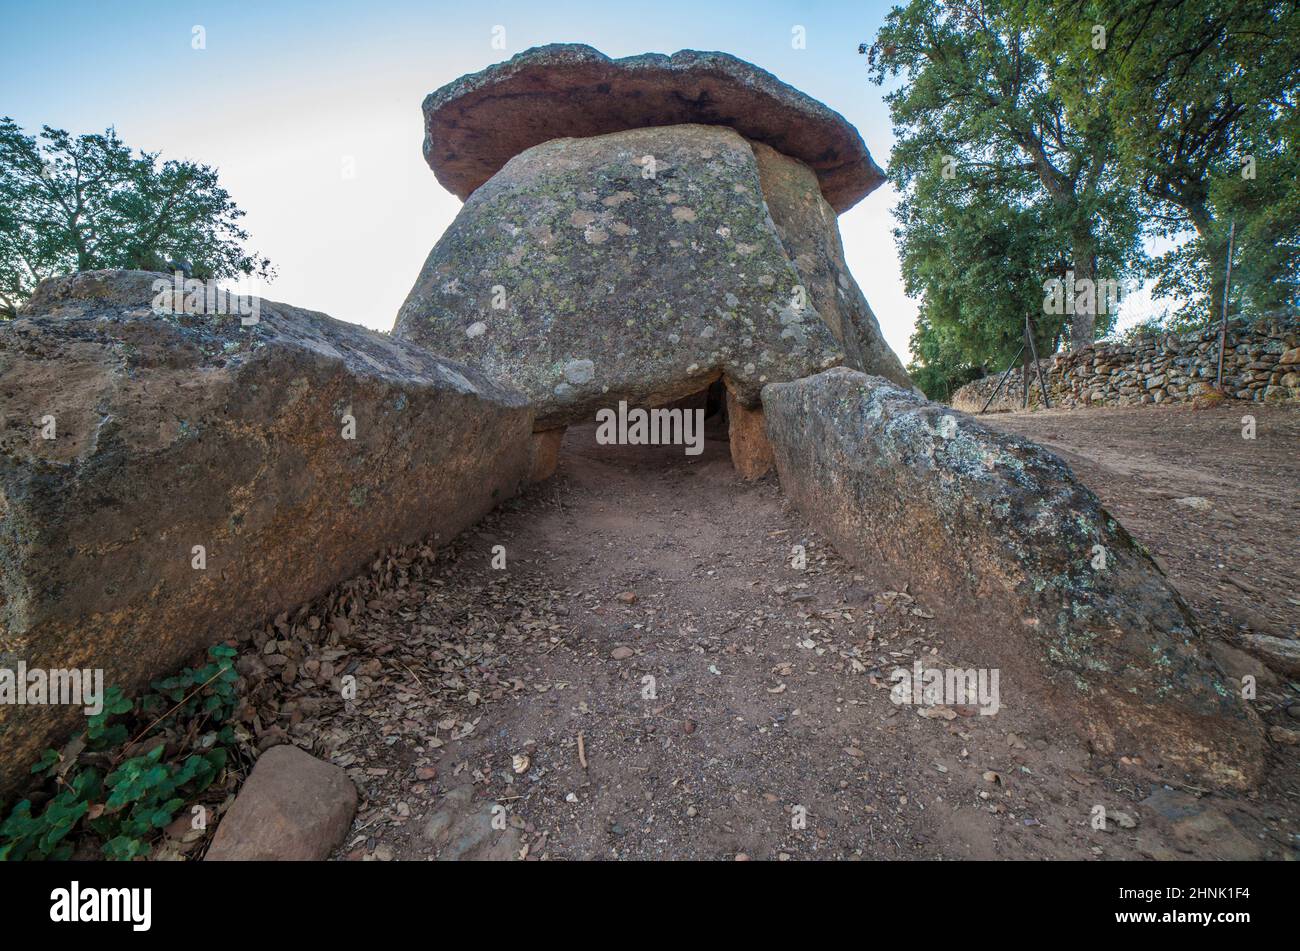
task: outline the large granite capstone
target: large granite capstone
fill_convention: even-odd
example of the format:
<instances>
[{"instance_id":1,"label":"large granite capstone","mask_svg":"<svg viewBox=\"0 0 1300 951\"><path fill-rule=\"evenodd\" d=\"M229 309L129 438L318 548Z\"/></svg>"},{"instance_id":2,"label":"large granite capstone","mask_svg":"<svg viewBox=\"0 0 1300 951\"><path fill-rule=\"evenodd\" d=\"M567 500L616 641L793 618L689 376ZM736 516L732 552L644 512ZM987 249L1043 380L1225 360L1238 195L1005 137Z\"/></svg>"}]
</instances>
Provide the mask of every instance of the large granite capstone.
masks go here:
<instances>
[{"instance_id":1,"label":"large granite capstone","mask_svg":"<svg viewBox=\"0 0 1300 951\"><path fill-rule=\"evenodd\" d=\"M722 125L804 162L816 175L828 203L838 213L847 210L885 180L883 171L875 164L856 129L838 113L754 65L726 53L683 50L672 55L646 54L615 60L584 44L553 44L524 51L508 60L461 78L433 92L424 101L424 157L443 186L464 200L516 155L553 138L593 136L635 128L688 124Z\"/></svg>"},{"instance_id":2,"label":"large granite capstone","mask_svg":"<svg viewBox=\"0 0 1300 951\"><path fill-rule=\"evenodd\" d=\"M17 319L0 329L0 667L103 668L105 684L131 691L175 669L196 651L323 593L386 548L437 535L446 540L516 491L530 464L531 415L522 396L472 369L372 331L287 305L261 300L257 324L242 327L240 315L155 314L157 273L100 271L44 282ZM1 704L0 709L0 801L23 782L33 759L76 727L80 707Z\"/></svg>"},{"instance_id":3,"label":"large granite capstone","mask_svg":"<svg viewBox=\"0 0 1300 951\"><path fill-rule=\"evenodd\" d=\"M591 419L595 411L619 401L654 406L698 391L723 374L733 395L746 407L759 407L761 386L814 373L849 360L907 384L907 376L881 337L873 317L844 266L834 216L817 192L811 172L795 160L765 149L761 164L751 144L729 127L680 125L548 141L516 156L469 200L431 253L395 324L395 336L480 368L528 394L542 430Z\"/></svg>"},{"instance_id":4,"label":"large granite capstone","mask_svg":"<svg viewBox=\"0 0 1300 951\"><path fill-rule=\"evenodd\" d=\"M1224 677L1209 655L1184 602L1150 557L1057 457L1032 442L999 433L954 410L862 373L836 368L804 380L765 387L764 411L782 488L841 554L870 576L871 583L916 593L943 623L945 648L959 650L963 667L1000 668L1002 703L1074 728L1100 753L1140 755L1149 768L1222 786L1250 786L1262 770L1262 737L1258 720L1241 697L1241 685Z\"/></svg>"}]
</instances>

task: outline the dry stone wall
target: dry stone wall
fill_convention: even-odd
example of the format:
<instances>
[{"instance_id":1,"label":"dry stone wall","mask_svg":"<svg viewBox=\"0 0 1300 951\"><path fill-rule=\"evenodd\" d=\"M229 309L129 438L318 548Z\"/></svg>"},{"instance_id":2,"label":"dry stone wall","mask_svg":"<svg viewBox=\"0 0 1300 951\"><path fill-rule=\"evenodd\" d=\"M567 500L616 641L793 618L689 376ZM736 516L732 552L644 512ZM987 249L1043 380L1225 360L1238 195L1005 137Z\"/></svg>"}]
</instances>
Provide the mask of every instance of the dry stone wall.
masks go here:
<instances>
[{"instance_id":1,"label":"dry stone wall","mask_svg":"<svg viewBox=\"0 0 1300 951\"><path fill-rule=\"evenodd\" d=\"M1100 344L1080 351L1055 355L1050 364L1048 391L1054 407L1113 406L1188 402L1212 389L1217 372L1218 328L1180 336L1169 334L1144 338L1133 344ZM1224 389L1227 395L1242 400L1280 402L1300 400L1300 320L1292 317L1269 319L1251 324L1236 320L1228 324L1224 357ZM961 411L979 412L1001 375L993 375L964 386L953 394L952 405ZM1018 370L988 409L995 411L1018 410L1023 406ZM1041 408L1041 398L1031 378L1030 408Z\"/></svg>"},{"instance_id":2,"label":"dry stone wall","mask_svg":"<svg viewBox=\"0 0 1300 951\"><path fill-rule=\"evenodd\" d=\"M1018 365L1000 386L1005 371L991 374L965 385L952 393L951 402L953 407L965 412L979 413L992 395L996 392L996 396L989 405L989 411L1010 411L1023 409L1022 368ZM1042 405L1038 381L1031 363L1030 368L1029 385L1032 395L1031 407ZM1039 361L1045 383L1051 387L1050 373L1055 358L1048 357Z\"/></svg>"}]
</instances>

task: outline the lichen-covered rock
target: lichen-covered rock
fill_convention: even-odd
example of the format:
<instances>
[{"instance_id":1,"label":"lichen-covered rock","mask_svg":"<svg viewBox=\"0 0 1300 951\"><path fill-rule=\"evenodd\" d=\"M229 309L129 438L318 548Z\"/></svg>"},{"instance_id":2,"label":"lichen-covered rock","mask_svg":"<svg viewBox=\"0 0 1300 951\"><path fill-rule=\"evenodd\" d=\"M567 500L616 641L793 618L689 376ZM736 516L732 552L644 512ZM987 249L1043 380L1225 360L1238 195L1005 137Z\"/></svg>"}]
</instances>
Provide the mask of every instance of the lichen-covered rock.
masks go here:
<instances>
[{"instance_id":1,"label":"lichen-covered rock","mask_svg":"<svg viewBox=\"0 0 1300 951\"><path fill-rule=\"evenodd\" d=\"M815 176L807 165L760 143L753 143L764 197L784 248L795 267L813 308L822 316L845 351L844 366L886 378L909 389L914 385L883 336L875 317L846 264L835 212L822 196Z\"/></svg>"},{"instance_id":2,"label":"lichen-covered rock","mask_svg":"<svg viewBox=\"0 0 1300 951\"><path fill-rule=\"evenodd\" d=\"M175 668L197 650L316 596L358 571L378 550L436 534L448 539L515 491L529 465L531 417L522 396L473 370L358 326L270 301L259 301L258 323L242 327L240 316L157 315L153 283L164 275L103 270L42 283L19 319L0 327L0 667L103 668L105 683L131 690ZM33 759L76 724L79 708L0 705L0 800L22 782Z\"/></svg>"},{"instance_id":3,"label":"lichen-covered rock","mask_svg":"<svg viewBox=\"0 0 1300 951\"><path fill-rule=\"evenodd\" d=\"M683 125L545 142L520 154L473 194L431 253L398 318L394 336L472 365L526 392L535 407L539 430L592 419L595 411L626 399L630 404L657 405L697 392L723 374L744 406L756 407L764 383L798 378L842 362L845 351L811 302L769 216L753 149L737 132L717 126Z\"/></svg>"},{"instance_id":4,"label":"lichen-covered rock","mask_svg":"<svg viewBox=\"0 0 1300 951\"><path fill-rule=\"evenodd\" d=\"M670 56L654 53L613 60L587 45L553 44L524 51L509 60L462 77L430 94L423 103L425 126L424 156L442 185L464 200L517 154L549 140L564 137L588 137L635 128L689 124L724 125L802 161L813 169L827 201L838 213L848 209L884 181L884 174L872 159L858 132L841 115L754 65L726 53L683 50Z\"/></svg>"},{"instance_id":5,"label":"lichen-covered rock","mask_svg":"<svg viewBox=\"0 0 1300 951\"><path fill-rule=\"evenodd\" d=\"M992 431L964 415L901 390L882 379L839 367L810 378L764 387L764 409L782 488L840 552L879 582L899 591L906 585L946 622L944 643L960 650L963 665L1002 669L1002 704L1046 710L1057 722L1077 727L1099 752L1141 753L1149 766L1189 773L1220 785L1246 785L1259 777L1261 742L1257 720L1209 658L1183 602L1150 558L1057 457L1033 443Z\"/></svg>"}]
</instances>

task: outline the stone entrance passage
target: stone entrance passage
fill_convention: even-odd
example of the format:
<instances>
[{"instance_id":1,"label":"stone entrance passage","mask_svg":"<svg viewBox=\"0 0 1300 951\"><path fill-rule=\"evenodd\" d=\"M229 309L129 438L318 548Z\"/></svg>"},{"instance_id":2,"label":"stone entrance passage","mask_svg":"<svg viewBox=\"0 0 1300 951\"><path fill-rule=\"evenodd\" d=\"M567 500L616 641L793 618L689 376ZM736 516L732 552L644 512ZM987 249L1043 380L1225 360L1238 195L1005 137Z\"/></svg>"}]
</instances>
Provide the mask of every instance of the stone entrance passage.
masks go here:
<instances>
[{"instance_id":1,"label":"stone entrance passage","mask_svg":"<svg viewBox=\"0 0 1300 951\"><path fill-rule=\"evenodd\" d=\"M729 452L736 469L747 479L755 479L772 470L770 450L766 452L767 464L760 468L752 464L742 471L745 454L755 451L744 442L758 440L767 447L766 432L761 430L736 433L736 420L761 423L761 410L745 411L730 398L724 381L716 380L706 388L688 396L655 406L636 405L621 401L617 406L598 410L592 420L534 433L534 467L529 481L538 482L554 476L562 452L580 449L600 455L602 447L612 447L607 455L620 456L616 447L625 446L637 451L620 455L643 460L659 455L681 456L687 461L700 461L705 454L707 444L718 444L724 453Z\"/></svg>"}]
</instances>

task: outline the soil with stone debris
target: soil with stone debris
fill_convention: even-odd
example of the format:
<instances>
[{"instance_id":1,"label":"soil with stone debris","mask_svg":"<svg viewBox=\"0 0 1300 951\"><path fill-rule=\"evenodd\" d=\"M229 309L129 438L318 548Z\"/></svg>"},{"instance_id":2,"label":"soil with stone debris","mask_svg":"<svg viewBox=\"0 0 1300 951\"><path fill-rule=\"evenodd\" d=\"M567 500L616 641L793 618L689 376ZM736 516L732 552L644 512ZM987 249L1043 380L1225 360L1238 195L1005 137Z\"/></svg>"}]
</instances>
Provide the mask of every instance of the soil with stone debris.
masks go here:
<instances>
[{"instance_id":1,"label":"soil with stone debris","mask_svg":"<svg viewBox=\"0 0 1300 951\"><path fill-rule=\"evenodd\" d=\"M362 805L338 859L573 859L1296 858L1300 812L1299 747L1273 742L1266 785L1251 796L1228 797L1159 785L1139 760L1092 757L1066 724L1044 726L1027 698L1005 697L996 716L962 708L895 705L888 674L897 667L964 667L926 607L905 593L873 590L784 502L774 475L750 484L736 479L724 434L714 420L703 454L691 458L678 447L598 447L592 426L568 430L557 474L438 552L417 545L376 559L369 574L257 634L241 657L251 742L262 748L288 740L346 768L362 792ZM1053 445L1166 567L1209 631L1225 631L1218 614L1252 606L1272 625L1295 619L1296 409L1257 408L1258 439L1240 447L1221 434L1241 412L1144 409L996 417L989 422ZM1300 724L1297 684L1261 684L1259 707L1283 740ZM345 676L356 677L356 698L340 699ZM1210 499L1208 511L1175 501L1192 495ZM1106 829L1092 827L1098 805L1107 811ZM806 568L794 567L799 545L807 550Z\"/></svg>"}]
</instances>

